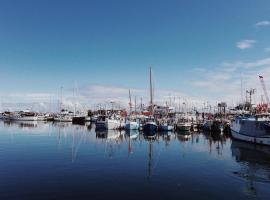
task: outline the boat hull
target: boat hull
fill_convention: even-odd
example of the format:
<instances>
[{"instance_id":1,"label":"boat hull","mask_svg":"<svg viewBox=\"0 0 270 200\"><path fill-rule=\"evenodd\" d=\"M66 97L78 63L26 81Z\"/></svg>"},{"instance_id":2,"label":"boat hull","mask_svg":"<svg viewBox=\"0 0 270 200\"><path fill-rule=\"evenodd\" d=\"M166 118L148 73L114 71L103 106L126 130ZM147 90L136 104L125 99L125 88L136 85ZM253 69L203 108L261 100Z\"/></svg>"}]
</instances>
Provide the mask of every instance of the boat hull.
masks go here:
<instances>
[{"instance_id":1,"label":"boat hull","mask_svg":"<svg viewBox=\"0 0 270 200\"><path fill-rule=\"evenodd\" d=\"M172 131L173 130L173 126L169 125L160 125L158 128L159 131Z\"/></svg>"},{"instance_id":2,"label":"boat hull","mask_svg":"<svg viewBox=\"0 0 270 200\"><path fill-rule=\"evenodd\" d=\"M185 124L177 124L177 130L180 131L190 131L191 129L191 125Z\"/></svg>"},{"instance_id":3,"label":"boat hull","mask_svg":"<svg viewBox=\"0 0 270 200\"><path fill-rule=\"evenodd\" d=\"M148 135L155 135L157 131L158 128L156 124L152 123L146 123L143 127L143 132Z\"/></svg>"},{"instance_id":4,"label":"boat hull","mask_svg":"<svg viewBox=\"0 0 270 200\"><path fill-rule=\"evenodd\" d=\"M65 116L67 117L55 117L54 120L56 122L72 122L73 118L74 117L69 117Z\"/></svg>"},{"instance_id":5,"label":"boat hull","mask_svg":"<svg viewBox=\"0 0 270 200\"><path fill-rule=\"evenodd\" d=\"M242 134L233 130L231 130L232 136L235 139L244 141L253 143L257 144L261 144L270 146L270 136L266 136L258 137L250 136Z\"/></svg>"},{"instance_id":6,"label":"boat hull","mask_svg":"<svg viewBox=\"0 0 270 200\"><path fill-rule=\"evenodd\" d=\"M36 116L28 116L30 117L27 116L25 117L11 117L10 120L19 121L37 121L38 119L38 117Z\"/></svg>"},{"instance_id":7,"label":"boat hull","mask_svg":"<svg viewBox=\"0 0 270 200\"><path fill-rule=\"evenodd\" d=\"M138 130L139 128L139 124L136 122L127 122L125 125L125 129L128 130Z\"/></svg>"}]
</instances>

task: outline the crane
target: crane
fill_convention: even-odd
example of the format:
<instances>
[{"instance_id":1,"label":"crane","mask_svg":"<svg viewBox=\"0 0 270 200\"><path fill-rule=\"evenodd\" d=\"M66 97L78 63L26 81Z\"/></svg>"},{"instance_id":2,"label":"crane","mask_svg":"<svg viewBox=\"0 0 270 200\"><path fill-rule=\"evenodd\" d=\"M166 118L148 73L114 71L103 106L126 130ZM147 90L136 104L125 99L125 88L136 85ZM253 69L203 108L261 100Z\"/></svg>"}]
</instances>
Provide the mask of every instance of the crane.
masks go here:
<instances>
[{"instance_id":1,"label":"crane","mask_svg":"<svg viewBox=\"0 0 270 200\"><path fill-rule=\"evenodd\" d=\"M259 76L260 81L262 86L263 92L264 90L264 95L266 99L268 106L270 105L270 101L269 98L265 84L263 77L264 76Z\"/></svg>"}]
</instances>

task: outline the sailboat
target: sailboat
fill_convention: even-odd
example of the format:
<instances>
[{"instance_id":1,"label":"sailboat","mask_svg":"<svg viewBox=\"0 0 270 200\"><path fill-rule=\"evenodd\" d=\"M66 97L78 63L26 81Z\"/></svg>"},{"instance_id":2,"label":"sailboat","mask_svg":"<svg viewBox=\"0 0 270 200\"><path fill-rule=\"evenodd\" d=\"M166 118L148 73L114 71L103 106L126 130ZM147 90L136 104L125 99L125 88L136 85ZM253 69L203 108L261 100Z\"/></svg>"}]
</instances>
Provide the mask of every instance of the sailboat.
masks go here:
<instances>
[{"instance_id":1,"label":"sailboat","mask_svg":"<svg viewBox=\"0 0 270 200\"><path fill-rule=\"evenodd\" d=\"M129 103L130 109L130 114L128 120L126 121L125 128L127 130L137 130L139 129L139 125L136 121L136 116L135 119L132 117L132 109L131 94L129 89L129 101L130 99Z\"/></svg>"},{"instance_id":2,"label":"sailboat","mask_svg":"<svg viewBox=\"0 0 270 200\"><path fill-rule=\"evenodd\" d=\"M146 134L151 135L155 135L157 131L158 127L153 116L153 97L152 80L152 75L151 66L150 69L150 115L146 120L145 124L143 126L143 130L145 133Z\"/></svg>"}]
</instances>

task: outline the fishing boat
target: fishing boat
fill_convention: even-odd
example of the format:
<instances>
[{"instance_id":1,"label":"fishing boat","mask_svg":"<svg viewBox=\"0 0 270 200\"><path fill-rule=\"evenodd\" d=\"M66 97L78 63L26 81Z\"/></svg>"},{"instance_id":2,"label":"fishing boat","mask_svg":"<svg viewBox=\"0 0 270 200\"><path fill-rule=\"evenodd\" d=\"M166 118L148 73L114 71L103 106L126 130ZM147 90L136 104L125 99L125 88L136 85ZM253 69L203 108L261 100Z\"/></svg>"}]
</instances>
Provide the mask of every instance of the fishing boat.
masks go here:
<instances>
[{"instance_id":1,"label":"fishing boat","mask_svg":"<svg viewBox=\"0 0 270 200\"><path fill-rule=\"evenodd\" d=\"M73 116L73 112L66 110L62 109L60 113L56 116L54 117L54 121L59 122L72 122L74 114Z\"/></svg>"},{"instance_id":2,"label":"fishing boat","mask_svg":"<svg viewBox=\"0 0 270 200\"><path fill-rule=\"evenodd\" d=\"M107 123L105 121L107 117L108 116L102 115L98 116L97 115L95 126L96 126L95 129L98 130L105 130L106 128L105 124Z\"/></svg>"},{"instance_id":3,"label":"fishing boat","mask_svg":"<svg viewBox=\"0 0 270 200\"><path fill-rule=\"evenodd\" d=\"M270 123L269 116L263 115L251 115L249 116L239 116L235 118L235 119L231 124L231 129L232 137L236 139L258 144L270 145Z\"/></svg>"},{"instance_id":4,"label":"fishing boat","mask_svg":"<svg viewBox=\"0 0 270 200\"><path fill-rule=\"evenodd\" d=\"M174 122L169 116L169 109L166 105L165 109L166 108L164 112L166 113L160 118L162 119L158 119L158 130L161 131L172 131L174 128Z\"/></svg>"},{"instance_id":5,"label":"fishing boat","mask_svg":"<svg viewBox=\"0 0 270 200\"><path fill-rule=\"evenodd\" d=\"M161 131L172 131L174 128L173 124L172 126L172 121L168 119L164 118L166 119L162 119L158 121L158 130Z\"/></svg>"},{"instance_id":6,"label":"fishing boat","mask_svg":"<svg viewBox=\"0 0 270 200\"><path fill-rule=\"evenodd\" d=\"M148 119L143 126L143 131L147 134L153 135L156 134L156 133L158 129L158 127L154 119L155 118L148 118Z\"/></svg>"},{"instance_id":7,"label":"fishing boat","mask_svg":"<svg viewBox=\"0 0 270 200\"><path fill-rule=\"evenodd\" d=\"M120 127L120 120L116 119L111 119L107 118L105 122L105 128L108 130L113 130L121 128Z\"/></svg>"},{"instance_id":8,"label":"fishing boat","mask_svg":"<svg viewBox=\"0 0 270 200\"><path fill-rule=\"evenodd\" d=\"M189 119L187 111L186 113L183 113L178 120L176 124L176 128L178 131L182 131L186 132L191 130L191 128L192 124L190 120Z\"/></svg>"},{"instance_id":9,"label":"fishing boat","mask_svg":"<svg viewBox=\"0 0 270 200\"><path fill-rule=\"evenodd\" d=\"M177 130L182 131L190 131L191 129L192 124L189 122L178 122L176 126Z\"/></svg>"},{"instance_id":10,"label":"fishing boat","mask_svg":"<svg viewBox=\"0 0 270 200\"><path fill-rule=\"evenodd\" d=\"M120 129L121 127L121 122L120 118L114 115L112 115L105 119L105 128L108 130L113 130Z\"/></svg>"}]
</instances>

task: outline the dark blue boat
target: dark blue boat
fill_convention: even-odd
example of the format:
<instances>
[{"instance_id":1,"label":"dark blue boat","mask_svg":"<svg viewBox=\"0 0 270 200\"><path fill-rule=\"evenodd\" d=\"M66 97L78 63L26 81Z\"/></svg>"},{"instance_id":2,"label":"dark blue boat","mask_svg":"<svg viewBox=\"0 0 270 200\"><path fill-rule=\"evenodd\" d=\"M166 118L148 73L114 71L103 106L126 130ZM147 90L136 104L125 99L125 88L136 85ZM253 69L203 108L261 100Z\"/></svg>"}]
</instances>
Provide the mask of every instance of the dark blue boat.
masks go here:
<instances>
[{"instance_id":1,"label":"dark blue boat","mask_svg":"<svg viewBox=\"0 0 270 200\"><path fill-rule=\"evenodd\" d=\"M147 122L143 125L143 132L148 135L155 135L157 132L158 127L156 123L151 121Z\"/></svg>"}]
</instances>

